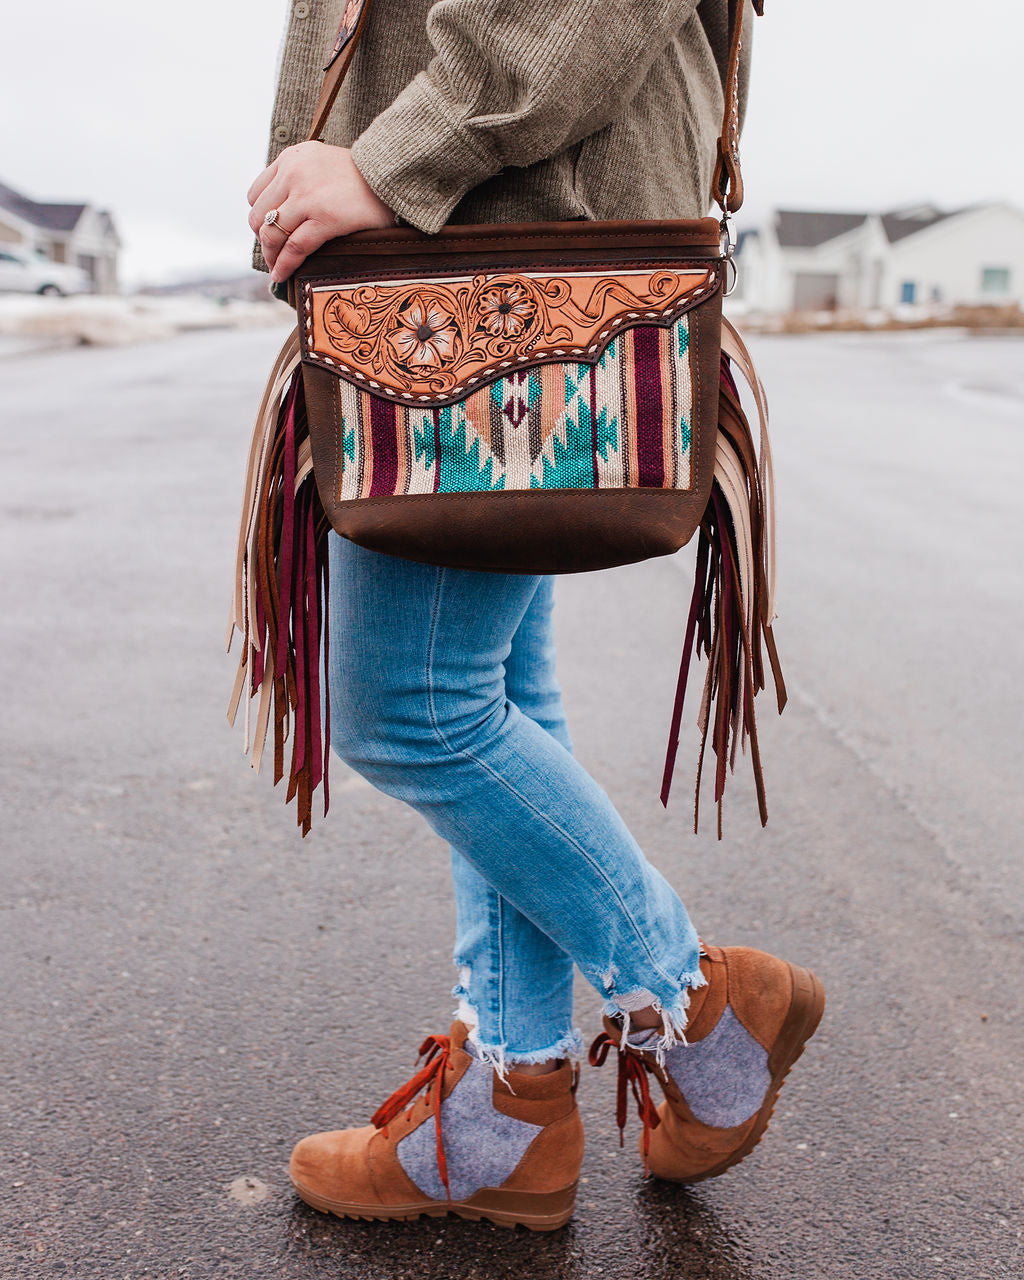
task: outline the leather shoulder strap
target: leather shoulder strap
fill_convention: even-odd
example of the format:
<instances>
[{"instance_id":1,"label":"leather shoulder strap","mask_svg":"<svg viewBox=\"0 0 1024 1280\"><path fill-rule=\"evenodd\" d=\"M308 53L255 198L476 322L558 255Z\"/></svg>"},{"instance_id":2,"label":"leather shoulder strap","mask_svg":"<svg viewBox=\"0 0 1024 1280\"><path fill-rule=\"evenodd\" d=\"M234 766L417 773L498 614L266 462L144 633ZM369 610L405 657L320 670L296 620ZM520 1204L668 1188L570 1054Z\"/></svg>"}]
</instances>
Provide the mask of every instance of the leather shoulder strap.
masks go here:
<instances>
[{"instance_id":1,"label":"leather shoulder strap","mask_svg":"<svg viewBox=\"0 0 1024 1280\"><path fill-rule=\"evenodd\" d=\"M744 194L739 155L739 86L744 20L745 0L729 0L730 47L724 92L725 102L722 130L718 141L717 158L712 183L712 197L726 215L734 213L742 206ZM762 17L764 0L752 0L755 13Z\"/></svg>"},{"instance_id":2,"label":"leather shoulder strap","mask_svg":"<svg viewBox=\"0 0 1024 1280\"><path fill-rule=\"evenodd\" d=\"M372 0L349 0L342 21L330 58L324 69L324 79L308 137L309 141L319 141L365 27Z\"/></svg>"},{"instance_id":3,"label":"leather shoulder strap","mask_svg":"<svg viewBox=\"0 0 1024 1280\"><path fill-rule=\"evenodd\" d=\"M712 196L726 214L736 213L743 201L743 186L739 158L739 86L744 12L747 0L728 0L730 42L726 81L724 88L725 109L712 185ZM349 0L330 58L325 68L324 79L308 137L313 142L320 139L365 27L372 0ZM757 15L763 15L764 0L751 0Z\"/></svg>"}]
</instances>

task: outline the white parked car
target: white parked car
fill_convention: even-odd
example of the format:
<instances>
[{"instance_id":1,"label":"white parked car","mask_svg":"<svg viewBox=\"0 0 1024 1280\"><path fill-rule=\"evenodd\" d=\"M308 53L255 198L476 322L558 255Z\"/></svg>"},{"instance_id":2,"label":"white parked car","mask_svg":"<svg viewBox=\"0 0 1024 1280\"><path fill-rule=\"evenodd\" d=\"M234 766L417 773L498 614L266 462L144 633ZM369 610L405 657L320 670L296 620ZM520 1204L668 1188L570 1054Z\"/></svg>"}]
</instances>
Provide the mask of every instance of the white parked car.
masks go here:
<instances>
[{"instance_id":1,"label":"white parked car","mask_svg":"<svg viewBox=\"0 0 1024 1280\"><path fill-rule=\"evenodd\" d=\"M91 279L84 270L76 266L52 262L41 253L29 252L7 245L0 245L0 292L33 293L56 296L90 292L92 287Z\"/></svg>"}]
</instances>

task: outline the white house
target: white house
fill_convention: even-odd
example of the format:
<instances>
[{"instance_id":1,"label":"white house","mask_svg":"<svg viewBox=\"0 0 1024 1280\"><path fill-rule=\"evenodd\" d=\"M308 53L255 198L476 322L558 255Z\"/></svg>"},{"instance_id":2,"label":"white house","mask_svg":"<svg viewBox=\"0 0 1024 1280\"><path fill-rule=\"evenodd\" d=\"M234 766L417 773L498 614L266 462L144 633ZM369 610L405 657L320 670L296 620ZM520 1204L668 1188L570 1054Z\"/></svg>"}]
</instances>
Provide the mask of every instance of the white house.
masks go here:
<instances>
[{"instance_id":1,"label":"white house","mask_svg":"<svg viewBox=\"0 0 1024 1280\"><path fill-rule=\"evenodd\" d=\"M40 251L54 261L79 266L87 272L97 293L112 293L118 290L118 256L120 242L110 213L87 203L36 202L0 182L0 243L13 244L31 251Z\"/></svg>"},{"instance_id":2,"label":"white house","mask_svg":"<svg viewBox=\"0 0 1024 1280\"><path fill-rule=\"evenodd\" d=\"M927 204L882 214L779 210L765 227L741 235L737 255L739 278L736 294L750 310L772 313L799 311L887 309L911 305L1024 304L1024 212L1006 204L993 202L947 213Z\"/></svg>"}]
</instances>

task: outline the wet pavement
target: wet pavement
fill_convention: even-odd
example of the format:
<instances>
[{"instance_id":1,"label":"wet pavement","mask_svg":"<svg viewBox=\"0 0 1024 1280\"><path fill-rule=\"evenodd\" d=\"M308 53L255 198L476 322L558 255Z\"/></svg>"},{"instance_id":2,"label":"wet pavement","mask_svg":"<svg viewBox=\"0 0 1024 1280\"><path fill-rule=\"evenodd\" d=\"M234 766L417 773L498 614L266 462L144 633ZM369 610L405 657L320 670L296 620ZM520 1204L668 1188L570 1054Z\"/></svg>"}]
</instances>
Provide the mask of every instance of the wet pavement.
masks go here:
<instances>
[{"instance_id":1,"label":"wet pavement","mask_svg":"<svg viewBox=\"0 0 1024 1280\"><path fill-rule=\"evenodd\" d=\"M201 334L129 349L61 351L0 360L0 641L5 685L1 791L0 1277L354 1280L636 1277L640 1280L838 1280L1019 1277L1024 1271L1022 769L1020 653L1024 393L1020 342L939 335L762 339L755 348L773 398L780 491L781 620L777 629L793 700L781 722L761 710L771 821L761 833L745 776L731 782L724 842L688 834L690 739L667 815L656 801L664 736L688 592L686 556L561 582L558 616L562 673L577 748L711 939L764 946L817 969L829 993L824 1023L784 1088L764 1143L727 1176L686 1191L643 1179L632 1128L618 1148L611 1072L584 1071L581 1099L588 1142L577 1213L565 1230L545 1237L446 1219L382 1225L328 1220L295 1200L284 1172L291 1143L308 1130L361 1122L411 1071L419 1039L448 1024L452 920L445 850L418 819L337 767L331 818L302 843L270 779L253 777L222 715L233 673L221 647L246 434L275 334ZM587 1037L599 1030L597 1001L581 986L578 1017Z\"/></svg>"}]
</instances>

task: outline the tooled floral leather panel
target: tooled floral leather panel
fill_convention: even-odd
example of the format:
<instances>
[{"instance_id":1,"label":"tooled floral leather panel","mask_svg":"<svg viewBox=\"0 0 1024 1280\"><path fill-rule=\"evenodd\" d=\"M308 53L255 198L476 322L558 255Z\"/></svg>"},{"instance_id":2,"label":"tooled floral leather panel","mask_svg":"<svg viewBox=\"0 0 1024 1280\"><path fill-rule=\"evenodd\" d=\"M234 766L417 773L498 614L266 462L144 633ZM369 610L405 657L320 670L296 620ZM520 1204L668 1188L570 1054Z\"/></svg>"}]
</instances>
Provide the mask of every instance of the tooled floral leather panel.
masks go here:
<instances>
[{"instance_id":1,"label":"tooled floral leather panel","mask_svg":"<svg viewBox=\"0 0 1024 1280\"><path fill-rule=\"evenodd\" d=\"M510 372L548 362L594 363L617 333L636 326L668 325L716 292L722 280L718 262L672 267L581 271L485 272L452 276L354 281L349 284L304 282L302 305L303 358L326 368L367 391L398 402L437 406L455 402Z\"/></svg>"}]
</instances>

